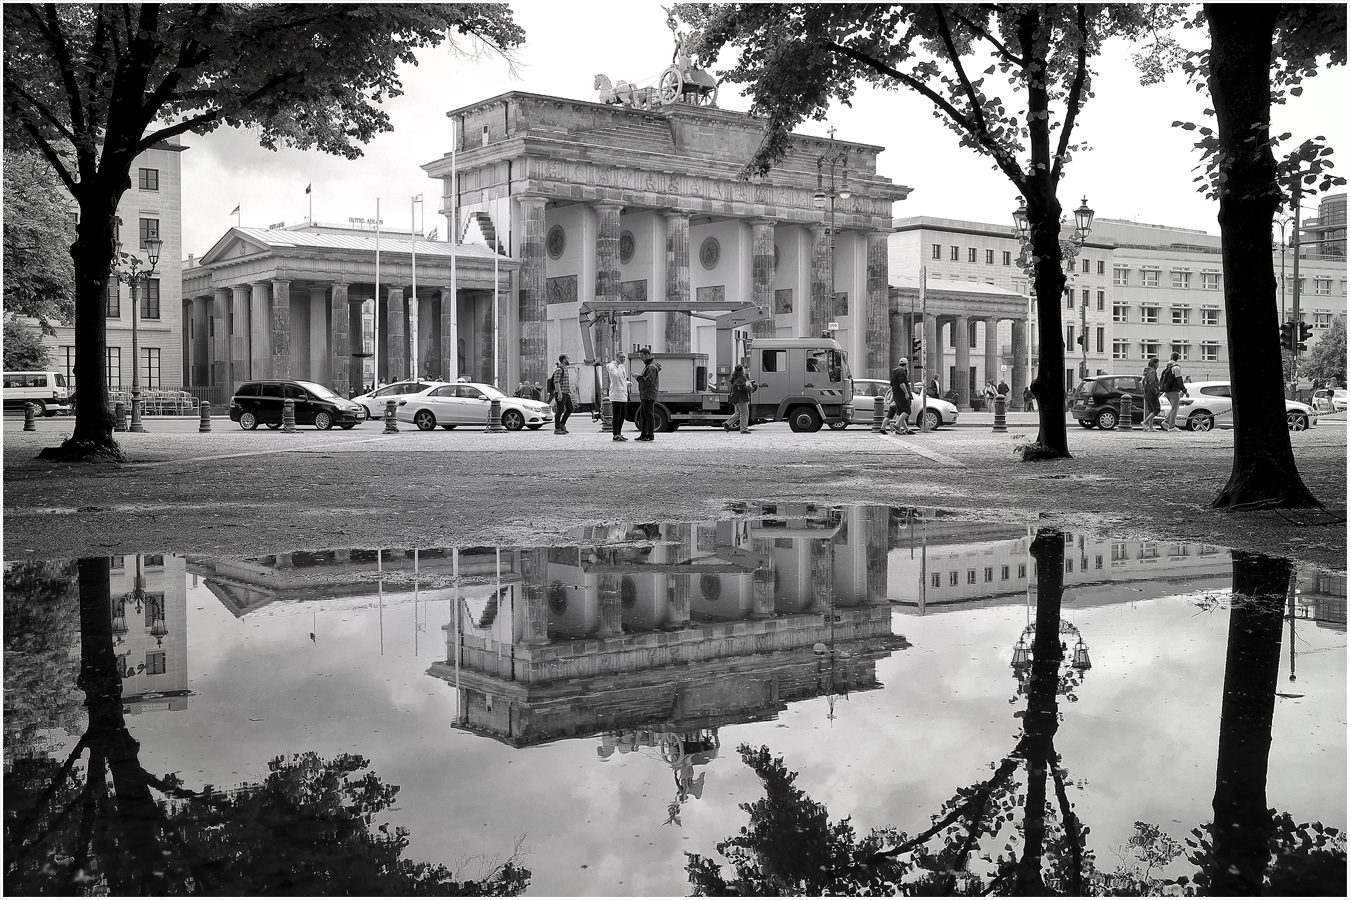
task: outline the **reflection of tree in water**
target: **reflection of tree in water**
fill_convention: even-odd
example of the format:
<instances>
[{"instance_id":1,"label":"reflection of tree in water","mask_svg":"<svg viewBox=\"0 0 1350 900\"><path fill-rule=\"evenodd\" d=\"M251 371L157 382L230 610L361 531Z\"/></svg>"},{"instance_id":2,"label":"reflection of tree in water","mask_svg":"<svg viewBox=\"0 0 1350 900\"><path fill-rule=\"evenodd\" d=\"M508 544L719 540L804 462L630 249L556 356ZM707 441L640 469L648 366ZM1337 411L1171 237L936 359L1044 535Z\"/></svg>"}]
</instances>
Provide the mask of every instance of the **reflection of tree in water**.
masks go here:
<instances>
[{"instance_id":1,"label":"reflection of tree in water","mask_svg":"<svg viewBox=\"0 0 1350 900\"><path fill-rule=\"evenodd\" d=\"M1116 870L1100 873L1068 798L1069 779L1053 746L1058 723L1059 612L1063 583L1062 536L1044 528L1031 547L1038 575L1037 627L1021 739L984 782L959 790L934 817L934 826L913 837L889 827L874 829L859 841L847 818L831 825L827 810L793 785L796 775L766 748L739 747L740 754L765 785L765 798L741 807L751 816L748 827L715 847L732 867L729 879L715 860L688 853L687 872L695 895L865 893L1042 895L1157 895L1310 894L1346 896L1345 835L1316 823L1299 825L1287 814L1267 810L1265 790L1285 591L1292 573L1289 562L1234 552L1233 605L1230 620L1213 824L1194 831L1186 856L1197 871L1190 877L1164 878L1161 871L1178 859L1183 847L1158 827L1139 821ZM1011 822L1014 833L997 855L982 848L1001 839L1000 829ZM972 856L990 864L984 874L970 871ZM1020 788L1012 776L1025 767L1026 785Z\"/></svg>"},{"instance_id":2,"label":"reflection of tree in water","mask_svg":"<svg viewBox=\"0 0 1350 900\"><path fill-rule=\"evenodd\" d=\"M458 881L457 872L441 864L417 863L402 858L409 841L407 829L371 828L376 816L391 807L400 789L365 771L368 761L347 753L327 760L312 752L272 760L265 780L229 790L188 791L177 776L154 777L139 764L139 745L126 726L122 704L122 679L113 645L108 558L80 560L78 570L81 649L78 685L84 692L89 724L71 753L61 762L47 757L18 759L5 774L5 893L218 894L289 893L515 895L528 885L529 871L518 866L515 852L505 863L482 862L483 878Z\"/></svg>"},{"instance_id":3,"label":"reflection of tree in water","mask_svg":"<svg viewBox=\"0 0 1350 900\"><path fill-rule=\"evenodd\" d=\"M7 757L37 756L57 747L46 744L48 730L59 728L74 734L83 729L83 699L75 684L76 669L71 663L79 644L79 600L76 588L74 563L61 561L26 561L7 564L3 577L3 643L5 678L4 741Z\"/></svg>"}]
</instances>

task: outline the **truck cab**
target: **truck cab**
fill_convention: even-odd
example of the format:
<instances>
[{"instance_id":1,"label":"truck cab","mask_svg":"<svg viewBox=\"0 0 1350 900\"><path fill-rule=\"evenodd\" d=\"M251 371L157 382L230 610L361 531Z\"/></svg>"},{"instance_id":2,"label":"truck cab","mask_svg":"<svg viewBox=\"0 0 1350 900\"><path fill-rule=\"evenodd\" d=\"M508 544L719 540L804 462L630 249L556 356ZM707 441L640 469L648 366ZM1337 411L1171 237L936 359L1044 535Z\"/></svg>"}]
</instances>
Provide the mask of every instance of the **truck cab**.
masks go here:
<instances>
[{"instance_id":1,"label":"truck cab","mask_svg":"<svg viewBox=\"0 0 1350 900\"><path fill-rule=\"evenodd\" d=\"M852 397L851 374L842 348L831 338L765 338L754 340L750 345L748 372L750 379L762 385L752 396L751 419L767 421L787 420L794 432L815 432L828 420L849 420L852 415Z\"/></svg>"}]
</instances>

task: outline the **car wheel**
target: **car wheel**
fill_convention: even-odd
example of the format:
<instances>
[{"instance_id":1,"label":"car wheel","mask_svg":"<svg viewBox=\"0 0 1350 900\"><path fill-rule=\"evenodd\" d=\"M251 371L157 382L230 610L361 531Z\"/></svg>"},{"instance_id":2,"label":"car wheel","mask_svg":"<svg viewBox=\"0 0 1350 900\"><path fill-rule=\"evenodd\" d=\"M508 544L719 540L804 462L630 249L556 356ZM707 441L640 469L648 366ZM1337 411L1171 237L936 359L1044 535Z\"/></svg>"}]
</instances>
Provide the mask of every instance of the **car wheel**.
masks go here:
<instances>
[{"instance_id":1,"label":"car wheel","mask_svg":"<svg viewBox=\"0 0 1350 900\"><path fill-rule=\"evenodd\" d=\"M282 423L266 423L266 427L270 430L275 430L280 428Z\"/></svg>"},{"instance_id":2,"label":"car wheel","mask_svg":"<svg viewBox=\"0 0 1350 900\"><path fill-rule=\"evenodd\" d=\"M924 411L923 418L924 427L929 431L936 431L942 424L941 414L931 409Z\"/></svg>"},{"instance_id":3,"label":"car wheel","mask_svg":"<svg viewBox=\"0 0 1350 900\"><path fill-rule=\"evenodd\" d=\"M362 404L361 409L363 413L363 420L371 420L375 418L370 409Z\"/></svg>"},{"instance_id":4,"label":"car wheel","mask_svg":"<svg viewBox=\"0 0 1350 900\"><path fill-rule=\"evenodd\" d=\"M1089 420L1078 419L1078 424L1085 429L1091 429L1093 426L1093 422Z\"/></svg>"},{"instance_id":5,"label":"car wheel","mask_svg":"<svg viewBox=\"0 0 1350 900\"><path fill-rule=\"evenodd\" d=\"M504 428L509 431L518 431L524 428L525 422L523 414L516 410L506 410L501 417L501 423Z\"/></svg>"},{"instance_id":6,"label":"car wheel","mask_svg":"<svg viewBox=\"0 0 1350 900\"><path fill-rule=\"evenodd\" d=\"M810 433L820 430L822 420L814 408L807 406L800 406L793 409L789 414L788 419L791 431L798 433Z\"/></svg>"},{"instance_id":7,"label":"car wheel","mask_svg":"<svg viewBox=\"0 0 1350 900\"><path fill-rule=\"evenodd\" d=\"M1113 430L1117 427L1118 421L1118 415L1113 408L1107 407L1098 413L1095 423L1098 428L1105 430Z\"/></svg>"},{"instance_id":8,"label":"car wheel","mask_svg":"<svg viewBox=\"0 0 1350 900\"><path fill-rule=\"evenodd\" d=\"M344 423L339 426L344 430L349 430L354 428L356 423Z\"/></svg>"},{"instance_id":9,"label":"car wheel","mask_svg":"<svg viewBox=\"0 0 1350 900\"><path fill-rule=\"evenodd\" d=\"M443 423L439 426L444 430L453 430L457 425L453 423Z\"/></svg>"},{"instance_id":10,"label":"car wheel","mask_svg":"<svg viewBox=\"0 0 1350 900\"><path fill-rule=\"evenodd\" d=\"M323 431L329 430L333 424L333 420L331 414L326 411L317 411L314 418L314 425L316 430Z\"/></svg>"},{"instance_id":11,"label":"car wheel","mask_svg":"<svg viewBox=\"0 0 1350 900\"><path fill-rule=\"evenodd\" d=\"M1304 414L1296 412L1291 412L1286 415L1289 431L1305 431L1309 426L1309 418Z\"/></svg>"},{"instance_id":12,"label":"car wheel","mask_svg":"<svg viewBox=\"0 0 1350 900\"><path fill-rule=\"evenodd\" d=\"M26 402L34 408L34 417L37 418L47 416L45 404L40 400L30 400Z\"/></svg>"},{"instance_id":13,"label":"car wheel","mask_svg":"<svg viewBox=\"0 0 1350 900\"><path fill-rule=\"evenodd\" d=\"M829 422L829 428L832 430L843 430L847 428L848 422L841 419Z\"/></svg>"},{"instance_id":14,"label":"car wheel","mask_svg":"<svg viewBox=\"0 0 1350 900\"><path fill-rule=\"evenodd\" d=\"M419 430L426 431L433 430L436 426L436 420L434 415L431 411L423 409L418 411L413 417L413 422Z\"/></svg>"},{"instance_id":15,"label":"car wheel","mask_svg":"<svg viewBox=\"0 0 1350 900\"><path fill-rule=\"evenodd\" d=\"M239 422L240 426L243 430L255 430L258 426L259 422L256 416L253 412L243 412L240 416Z\"/></svg>"},{"instance_id":16,"label":"car wheel","mask_svg":"<svg viewBox=\"0 0 1350 900\"><path fill-rule=\"evenodd\" d=\"M1214 419L1212 415L1202 412L1197 412L1190 415L1187 420L1187 428L1192 431L1199 432L1206 432L1212 430L1214 423Z\"/></svg>"}]
</instances>

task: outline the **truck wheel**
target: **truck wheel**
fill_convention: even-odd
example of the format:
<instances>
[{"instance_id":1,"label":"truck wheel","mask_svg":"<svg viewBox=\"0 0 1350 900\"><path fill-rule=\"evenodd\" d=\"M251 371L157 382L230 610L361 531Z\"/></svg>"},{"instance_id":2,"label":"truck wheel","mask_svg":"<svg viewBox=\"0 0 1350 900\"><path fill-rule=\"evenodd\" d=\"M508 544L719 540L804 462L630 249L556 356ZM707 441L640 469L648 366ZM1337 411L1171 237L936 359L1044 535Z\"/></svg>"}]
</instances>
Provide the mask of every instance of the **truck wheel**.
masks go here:
<instances>
[{"instance_id":1,"label":"truck wheel","mask_svg":"<svg viewBox=\"0 0 1350 900\"><path fill-rule=\"evenodd\" d=\"M830 429L835 430L843 430L847 428L848 422L842 419L837 419L829 422Z\"/></svg>"},{"instance_id":2,"label":"truck wheel","mask_svg":"<svg viewBox=\"0 0 1350 900\"><path fill-rule=\"evenodd\" d=\"M791 430L795 433L809 433L817 431L821 428L822 422L821 418L814 408L809 406L800 406L793 409L789 414L788 419Z\"/></svg>"},{"instance_id":3,"label":"truck wheel","mask_svg":"<svg viewBox=\"0 0 1350 900\"><path fill-rule=\"evenodd\" d=\"M669 432L674 431L668 410L664 407L659 405L655 407L654 416L654 432Z\"/></svg>"}]
</instances>

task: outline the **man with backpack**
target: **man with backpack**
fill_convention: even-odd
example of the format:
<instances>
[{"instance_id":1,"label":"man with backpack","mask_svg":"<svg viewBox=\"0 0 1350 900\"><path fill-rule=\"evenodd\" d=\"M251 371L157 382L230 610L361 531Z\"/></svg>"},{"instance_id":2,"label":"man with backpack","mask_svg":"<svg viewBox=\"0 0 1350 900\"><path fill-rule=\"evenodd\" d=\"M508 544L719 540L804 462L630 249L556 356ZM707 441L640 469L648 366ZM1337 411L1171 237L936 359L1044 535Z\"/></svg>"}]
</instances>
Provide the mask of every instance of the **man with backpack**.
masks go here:
<instances>
[{"instance_id":1,"label":"man with backpack","mask_svg":"<svg viewBox=\"0 0 1350 900\"><path fill-rule=\"evenodd\" d=\"M559 356L557 367L548 380L548 391L550 399L556 403L555 424L555 434L568 434L566 423L573 410L573 403L570 391L570 378L566 366L571 363L566 353Z\"/></svg>"},{"instance_id":2,"label":"man with backpack","mask_svg":"<svg viewBox=\"0 0 1350 900\"><path fill-rule=\"evenodd\" d=\"M1179 401L1182 396L1188 395L1178 363L1180 356L1179 352L1173 352L1170 359L1159 378L1159 389L1168 400L1170 407L1164 423L1164 430L1170 431L1175 428L1175 421L1179 407Z\"/></svg>"}]
</instances>

